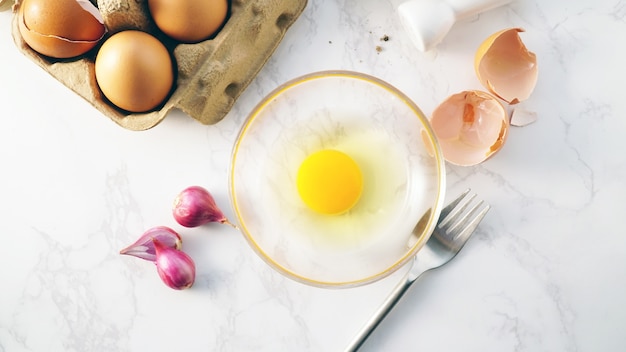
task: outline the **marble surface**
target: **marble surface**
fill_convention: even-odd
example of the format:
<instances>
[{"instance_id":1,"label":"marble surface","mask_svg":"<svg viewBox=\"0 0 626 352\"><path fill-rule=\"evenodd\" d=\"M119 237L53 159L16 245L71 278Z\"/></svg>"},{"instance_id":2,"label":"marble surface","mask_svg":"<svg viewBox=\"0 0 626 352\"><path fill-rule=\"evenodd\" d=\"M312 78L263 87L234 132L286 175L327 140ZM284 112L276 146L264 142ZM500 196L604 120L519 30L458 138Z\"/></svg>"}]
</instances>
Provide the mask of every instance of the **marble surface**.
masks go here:
<instances>
[{"instance_id":1,"label":"marble surface","mask_svg":"<svg viewBox=\"0 0 626 352\"><path fill-rule=\"evenodd\" d=\"M235 230L218 224L184 231L171 218L170 207L174 194L190 184L200 184L211 190L228 215L232 216L227 193L227 169L231 148L239 127L252 107L278 84L302 74L325 69L349 69L372 74L400 88L428 114L448 95L467 89L482 89L473 71L473 53L479 43L490 34L506 27L522 27L524 43L538 56L540 72L537 88L523 107L539 114L536 124L512 129L506 145L495 157L475 167L447 166L448 198L469 186L494 206L473 237L453 262L422 277L361 350L367 351L626 351L626 242L624 217L626 193L626 102L624 98L626 6L625 0L567 1L522 0L456 24L435 51L418 52L400 26L394 9L404 0L309 0L308 6L269 61L222 122L212 126L202 126L181 112L173 112L157 127L144 132L130 132L117 126L17 52L10 35L10 12L0 13L0 100L2 124L0 131L0 260L0 352L33 351L341 351L401 277L402 271L366 287L338 290L314 288L286 279L264 264ZM193 289L179 292L164 287L150 263L117 254L148 227L165 224L183 232L185 248L196 261L199 275Z\"/></svg>"}]
</instances>

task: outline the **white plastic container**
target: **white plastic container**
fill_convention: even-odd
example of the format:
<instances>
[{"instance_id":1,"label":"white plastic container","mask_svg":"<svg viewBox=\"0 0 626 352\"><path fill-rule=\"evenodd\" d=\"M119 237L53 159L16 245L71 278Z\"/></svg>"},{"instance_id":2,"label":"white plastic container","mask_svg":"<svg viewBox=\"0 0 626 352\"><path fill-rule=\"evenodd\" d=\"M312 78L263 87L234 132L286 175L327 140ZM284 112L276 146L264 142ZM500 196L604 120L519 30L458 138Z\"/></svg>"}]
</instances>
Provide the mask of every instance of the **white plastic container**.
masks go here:
<instances>
[{"instance_id":1,"label":"white plastic container","mask_svg":"<svg viewBox=\"0 0 626 352\"><path fill-rule=\"evenodd\" d=\"M417 48L421 51L425 52L433 48L440 43L447 34L453 25L459 20L476 15L489 10L512 2L512 0L409 0L398 6L398 12L402 24L409 34Z\"/></svg>"}]
</instances>

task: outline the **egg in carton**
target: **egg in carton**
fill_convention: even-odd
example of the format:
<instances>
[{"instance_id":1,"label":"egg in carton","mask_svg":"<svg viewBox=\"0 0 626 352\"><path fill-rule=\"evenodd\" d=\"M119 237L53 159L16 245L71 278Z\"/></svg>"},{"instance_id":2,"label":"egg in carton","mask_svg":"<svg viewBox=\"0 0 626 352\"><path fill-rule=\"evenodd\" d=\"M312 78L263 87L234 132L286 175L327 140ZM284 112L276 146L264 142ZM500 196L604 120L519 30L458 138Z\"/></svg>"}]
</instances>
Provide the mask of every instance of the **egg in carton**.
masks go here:
<instances>
[{"instance_id":1,"label":"egg in carton","mask_svg":"<svg viewBox=\"0 0 626 352\"><path fill-rule=\"evenodd\" d=\"M100 10L108 31L100 44L85 54L72 59L55 59L40 54L29 47L20 33L18 15L20 5L19 0L13 8L12 35L17 46L22 53L66 86L88 101L97 109L124 128L135 131L150 129L162 121L172 109L179 109L201 123L206 125L218 123L226 116L239 96L268 60L290 27L306 7L307 0L230 0L227 20L215 36L206 40L191 44L176 42L159 31L150 17L147 0L96 0L91 0ZM154 110L143 113L131 113L118 108L109 102L98 87L95 76L95 60L99 45L115 33L129 29L136 29L150 33L162 41L172 54L176 69L174 88L164 103Z\"/></svg>"},{"instance_id":2,"label":"egg in carton","mask_svg":"<svg viewBox=\"0 0 626 352\"><path fill-rule=\"evenodd\" d=\"M0 0L0 12L7 10L13 6L13 0Z\"/></svg>"}]
</instances>

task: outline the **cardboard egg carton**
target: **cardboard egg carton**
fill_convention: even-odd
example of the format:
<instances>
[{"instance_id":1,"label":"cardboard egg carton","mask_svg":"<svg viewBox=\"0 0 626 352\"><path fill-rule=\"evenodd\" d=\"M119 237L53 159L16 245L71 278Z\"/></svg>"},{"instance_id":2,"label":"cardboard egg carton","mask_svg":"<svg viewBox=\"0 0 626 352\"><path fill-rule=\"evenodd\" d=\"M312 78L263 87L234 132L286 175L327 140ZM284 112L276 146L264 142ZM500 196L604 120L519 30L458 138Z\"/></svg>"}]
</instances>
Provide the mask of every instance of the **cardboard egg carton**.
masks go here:
<instances>
[{"instance_id":1,"label":"cardboard egg carton","mask_svg":"<svg viewBox=\"0 0 626 352\"><path fill-rule=\"evenodd\" d=\"M161 107L156 110L145 113L129 113L117 108L107 101L99 89L95 79L94 62L99 46L79 58L69 59L52 59L41 55L31 49L23 40L18 29L17 3L14 9L12 32L15 43L21 52L66 86L81 96L116 123L129 130L144 130L154 127L165 118L169 111L176 107L203 124L214 124L222 120L232 107L238 97L249 84L270 57L288 29L300 15L306 6L307 0L231 0L228 20L215 37L195 44L180 44L168 39L150 22L147 10L147 0L115 0L116 6L101 7L108 30L107 37L123 29L138 29L150 32L162 41L171 50L178 70L174 90Z\"/></svg>"}]
</instances>

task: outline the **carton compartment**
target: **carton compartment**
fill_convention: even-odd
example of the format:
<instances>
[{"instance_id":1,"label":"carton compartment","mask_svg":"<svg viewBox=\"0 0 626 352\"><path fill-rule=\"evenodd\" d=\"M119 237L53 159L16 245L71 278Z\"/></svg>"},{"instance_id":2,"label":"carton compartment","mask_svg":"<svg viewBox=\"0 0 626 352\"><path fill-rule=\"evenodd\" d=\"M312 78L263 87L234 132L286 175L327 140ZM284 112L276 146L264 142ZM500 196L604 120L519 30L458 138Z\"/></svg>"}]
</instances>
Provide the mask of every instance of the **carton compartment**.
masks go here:
<instances>
[{"instance_id":1,"label":"carton compartment","mask_svg":"<svg viewBox=\"0 0 626 352\"><path fill-rule=\"evenodd\" d=\"M183 44L172 41L159 32L153 24L144 22L150 16L143 13L128 14L129 20L122 21L108 13L109 18L115 19L115 24L108 29L107 37L123 29L139 29L149 32L161 40L170 50L177 69L174 88L168 99L156 110L144 113L130 113L122 110L109 103L100 91L95 79L94 61L99 47L103 41L91 51L77 58L69 59L55 59L43 56L34 51L24 42L19 31L17 11L20 6L19 2L15 5L12 27L12 33L15 44L22 53L59 81L86 100L98 110L122 127L136 131L149 129L161 122L172 109L177 108L201 123L207 125L214 124L222 120L230 110L238 97L247 87L272 54L290 27L306 7L307 0L230 0L229 18L216 36L196 44ZM140 11L147 11L146 0L116 0L123 4L140 3ZM116 6L116 11L138 11L127 6Z\"/></svg>"}]
</instances>

